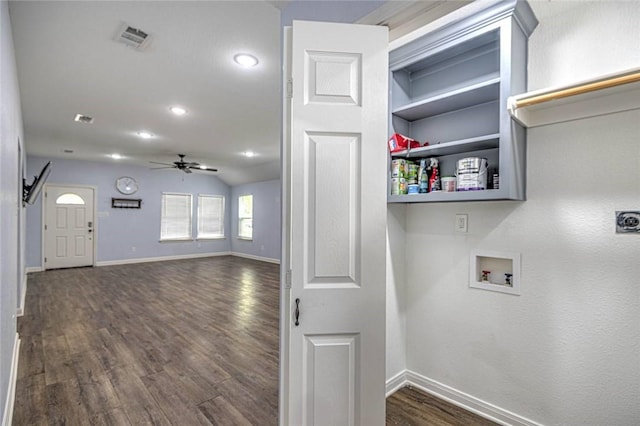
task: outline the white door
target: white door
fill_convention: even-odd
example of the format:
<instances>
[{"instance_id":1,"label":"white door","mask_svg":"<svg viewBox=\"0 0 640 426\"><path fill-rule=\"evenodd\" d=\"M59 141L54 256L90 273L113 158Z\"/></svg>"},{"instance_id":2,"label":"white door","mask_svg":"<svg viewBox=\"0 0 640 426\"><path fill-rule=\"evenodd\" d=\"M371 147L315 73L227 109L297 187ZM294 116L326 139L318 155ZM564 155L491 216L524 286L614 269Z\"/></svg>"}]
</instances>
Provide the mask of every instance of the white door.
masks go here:
<instances>
[{"instance_id":1,"label":"white door","mask_svg":"<svg viewBox=\"0 0 640 426\"><path fill-rule=\"evenodd\" d=\"M45 269L62 268L85 266L92 266L94 262L94 189L89 187L69 187L53 185L45 185L44 203L44 239Z\"/></svg>"},{"instance_id":2,"label":"white door","mask_svg":"<svg viewBox=\"0 0 640 426\"><path fill-rule=\"evenodd\" d=\"M388 93L388 33L385 27L295 21L290 32L292 49L285 54L286 62L291 58L292 99L285 106L285 112L291 107L290 138L285 127L284 169L286 210L284 263L291 272L291 289L283 292L285 299L283 334L287 353L282 356L283 369L281 424L319 426L342 425L383 425L385 421L385 274L387 97Z\"/></svg>"}]
</instances>

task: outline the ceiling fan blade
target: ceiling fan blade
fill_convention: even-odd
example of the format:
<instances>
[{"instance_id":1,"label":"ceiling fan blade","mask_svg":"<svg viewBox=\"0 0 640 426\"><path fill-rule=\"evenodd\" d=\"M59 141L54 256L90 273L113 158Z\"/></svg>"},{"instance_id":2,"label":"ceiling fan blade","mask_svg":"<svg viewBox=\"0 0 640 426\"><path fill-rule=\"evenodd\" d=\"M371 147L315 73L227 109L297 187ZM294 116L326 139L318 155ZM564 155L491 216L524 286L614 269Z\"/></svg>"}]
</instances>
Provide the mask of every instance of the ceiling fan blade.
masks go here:
<instances>
[{"instance_id":1,"label":"ceiling fan blade","mask_svg":"<svg viewBox=\"0 0 640 426\"><path fill-rule=\"evenodd\" d=\"M186 173L192 173L191 169L189 168L183 168L182 170Z\"/></svg>"},{"instance_id":2,"label":"ceiling fan blade","mask_svg":"<svg viewBox=\"0 0 640 426\"><path fill-rule=\"evenodd\" d=\"M155 167L149 168L152 170L164 169L168 169L175 168L174 166L168 166L164 167Z\"/></svg>"},{"instance_id":3,"label":"ceiling fan blade","mask_svg":"<svg viewBox=\"0 0 640 426\"><path fill-rule=\"evenodd\" d=\"M217 169L200 166L188 166L185 168L199 171L206 171L215 172L219 171Z\"/></svg>"},{"instance_id":4,"label":"ceiling fan blade","mask_svg":"<svg viewBox=\"0 0 640 426\"><path fill-rule=\"evenodd\" d=\"M162 165L169 166L173 167L172 164L166 163L157 162L153 161L148 161L153 164L158 164Z\"/></svg>"}]
</instances>

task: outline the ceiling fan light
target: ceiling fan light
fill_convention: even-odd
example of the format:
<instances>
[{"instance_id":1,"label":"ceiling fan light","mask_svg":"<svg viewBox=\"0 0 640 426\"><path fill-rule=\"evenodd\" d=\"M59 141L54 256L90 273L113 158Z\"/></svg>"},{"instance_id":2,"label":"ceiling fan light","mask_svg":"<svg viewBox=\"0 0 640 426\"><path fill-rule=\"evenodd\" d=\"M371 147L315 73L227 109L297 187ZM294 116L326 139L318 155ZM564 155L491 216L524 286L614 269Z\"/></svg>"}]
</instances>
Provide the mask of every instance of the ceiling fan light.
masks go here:
<instances>
[{"instance_id":1,"label":"ceiling fan light","mask_svg":"<svg viewBox=\"0 0 640 426\"><path fill-rule=\"evenodd\" d=\"M204 169L208 168L204 165L199 165L199 168L204 170Z\"/></svg>"},{"instance_id":2,"label":"ceiling fan light","mask_svg":"<svg viewBox=\"0 0 640 426\"><path fill-rule=\"evenodd\" d=\"M234 57L234 61L239 65L246 68L250 68L255 66L259 63L258 59L254 56L249 54L241 53L240 54L236 54Z\"/></svg>"}]
</instances>

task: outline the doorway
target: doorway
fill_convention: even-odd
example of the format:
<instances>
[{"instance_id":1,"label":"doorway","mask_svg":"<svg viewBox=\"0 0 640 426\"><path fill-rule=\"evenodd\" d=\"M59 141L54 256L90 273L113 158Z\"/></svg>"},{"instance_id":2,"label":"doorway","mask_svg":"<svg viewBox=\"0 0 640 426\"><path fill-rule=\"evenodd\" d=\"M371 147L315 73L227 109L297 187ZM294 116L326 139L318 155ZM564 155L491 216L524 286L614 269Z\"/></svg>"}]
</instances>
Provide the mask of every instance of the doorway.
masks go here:
<instances>
[{"instance_id":1,"label":"doorway","mask_svg":"<svg viewBox=\"0 0 640 426\"><path fill-rule=\"evenodd\" d=\"M95 189L91 187L75 186L45 185L45 190L43 218L44 269L68 268L94 265L95 237L95 228L94 223Z\"/></svg>"}]
</instances>

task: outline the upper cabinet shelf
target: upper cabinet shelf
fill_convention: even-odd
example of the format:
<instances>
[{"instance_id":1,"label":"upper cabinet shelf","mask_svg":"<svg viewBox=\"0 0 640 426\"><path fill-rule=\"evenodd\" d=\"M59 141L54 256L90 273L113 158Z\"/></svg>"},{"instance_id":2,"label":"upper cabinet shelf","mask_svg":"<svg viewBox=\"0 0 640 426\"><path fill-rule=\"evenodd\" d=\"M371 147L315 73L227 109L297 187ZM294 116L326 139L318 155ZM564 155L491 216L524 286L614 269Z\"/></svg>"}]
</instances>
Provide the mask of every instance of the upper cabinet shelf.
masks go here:
<instances>
[{"instance_id":1,"label":"upper cabinet shelf","mask_svg":"<svg viewBox=\"0 0 640 426\"><path fill-rule=\"evenodd\" d=\"M433 116L488 102L497 100L499 96L499 88L500 78L496 77L457 89L401 107L391 113L408 121L413 121Z\"/></svg>"},{"instance_id":2,"label":"upper cabinet shelf","mask_svg":"<svg viewBox=\"0 0 640 426\"><path fill-rule=\"evenodd\" d=\"M390 87L390 111L389 124L390 134L398 133L429 145L405 151L391 153L390 159L405 159L419 165L422 159L436 158L441 176L455 177L459 160L476 156L487 160L486 176L491 176L491 185L483 185L480 190L448 192L435 190L429 193L407 194L401 182L402 177L394 176L389 168L388 203L416 203L495 200L524 200L526 173L526 132L520 124L513 124L507 109L507 99L510 95L526 91L527 41L538 22L526 1L510 0L498 0L489 2L476 2L460 9L456 20L446 20L430 26L431 30L407 39L406 44L398 45L389 51ZM405 183L415 183L415 178Z\"/></svg>"},{"instance_id":3,"label":"upper cabinet shelf","mask_svg":"<svg viewBox=\"0 0 640 426\"><path fill-rule=\"evenodd\" d=\"M508 98L508 111L517 122L526 127L534 127L636 109L640 109L640 68L636 68L569 85L526 93Z\"/></svg>"}]
</instances>

